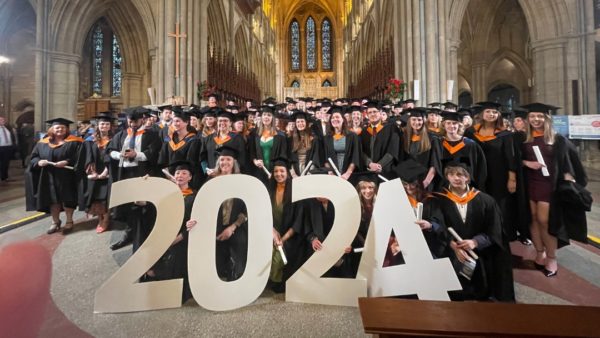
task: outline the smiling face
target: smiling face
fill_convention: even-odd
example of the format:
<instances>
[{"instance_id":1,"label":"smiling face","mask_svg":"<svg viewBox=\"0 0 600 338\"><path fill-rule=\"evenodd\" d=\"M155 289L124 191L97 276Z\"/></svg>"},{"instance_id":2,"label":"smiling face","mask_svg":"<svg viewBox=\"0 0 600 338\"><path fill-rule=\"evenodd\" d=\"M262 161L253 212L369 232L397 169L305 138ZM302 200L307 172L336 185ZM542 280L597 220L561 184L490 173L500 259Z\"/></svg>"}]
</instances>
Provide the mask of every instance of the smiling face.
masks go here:
<instances>
[{"instance_id":1,"label":"smiling face","mask_svg":"<svg viewBox=\"0 0 600 338\"><path fill-rule=\"evenodd\" d=\"M443 124L445 130L448 135L457 135L459 131L460 127L460 126L459 122L450 120L446 120L448 121L444 121Z\"/></svg>"},{"instance_id":2,"label":"smiling face","mask_svg":"<svg viewBox=\"0 0 600 338\"><path fill-rule=\"evenodd\" d=\"M515 117L515 118L513 121L513 126L516 131L525 131L526 129L526 123L524 119L520 117Z\"/></svg>"},{"instance_id":3,"label":"smiling face","mask_svg":"<svg viewBox=\"0 0 600 338\"><path fill-rule=\"evenodd\" d=\"M528 122L534 130L535 129L540 130L544 128L544 123L546 119L546 114L545 114L541 112L530 112L528 115Z\"/></svg>"},{"instance_id":4,"label":"smiling face","mask_svg":"<svg viewBox=\"0 0 600 338\"><path fill-rule=\"evenodd\" d=\"M219 117L217 121L218 129L220 133L225 133L229 132L231 126L231 122L229 118L223 117Z\"/></svg>"},{"instance_id":5,"label":"smiling face","mask_svg":"<svg viewBox=\"0 0 600 338\"><path fill-rule=\"evenodd\" d=\"M287 175L287 168L283 166L275 166L273 170L273 176L274 178L277 183L281 183L285 182L288 176Z\"/></svg>"},{"instance_id":6,"label":"smiling face","mask_svg":"<svg viewBox=\"0 0 600 338\"><path fill-rule=\"evenodd\" d=\"M375 184L372 182L366 182L362 181L364 182L360 182L360 185L359 190L362 197L365 201L369 201L373 200L375 193Z\"/></svg>"},{"instance_id":7,"label":"smiling face","mask_svg":"<svg viewBox=\"0 0 600 338\"><path fill-rule=\"evenodd\" d=\"M267 112L263 112L261 116L261 121L264 127L269 127L272 125L273 119L273 114Z\"/></svg>"},{"instance_id":8,"label":"smiling face","mask_svg":"<svg viewBox=\"0 0 600 338\"><path fill-rule=\"evenodd\" d=\"M189 123L184 120L178 117L174 117L172 120L173 122L172 124L175 130L179 133L185 131L187 128L188 124Z\"/></svg>"},{"instance_id":9,"label":"smiling face","mask_svg":"<svg viewBox=\"0 0 600 338\"><path fill-rule=\"evenodd\" d=\"M220 156L219 159L219 163L218 161L219 168L222 174L230 174L233 172L234 162L234 158L230 156Z\"/></svg>"},{"instance_id":10,"label":"smiling face","mask_svg":"<svg viewBox=\"0 0 600 338\"><path fill-rule=\"evenodd\" d=\"M172 119L172 111L169 109L164 109L161 113L162 122L163 121L169 123Z\"/></svg>"},{"instance_id":11,"label":"smiling face","mask_svg":"<svg viewBox=\"0 0 600 338\"><path fill-rule=\"evenodd\" d=\"M381 117L381 112L376 108L368 108L367 111L367 113L369 121L370 124L374 125L378 124L381 120L382 116Z\"/></svg>"},{"instance_id":12,"label":"smiling face","mask_svg":"<svg viewBox=\"0 0 600 338\"><path fill-rule=\"evenodd\" d=\"M409 118L409 122L411 129L412 127L413 132L420 131L423 126L424 122L422 117L420 116L413 116Z\"/></svg>"},{"instance_id":13,"label":"smiling face","mask_svg":"<svg viewBox=\"0 0 600 338\"><path fill-rule=\"evenodd\" d=\"M301 118L297 118L295 122L296 128L299 131L304 131L306 128L306 120Z\"/></svg>"},{"instance_id":14,"label":"smiling face","mask_svg":"<svg viewBox=\"0 0 600 338\"><path fill-rule=\"evenodd\" d=\"M339 131L342 129L344 120L343 116L339 113L334 113L333 115L332 113L330 120L332 127Z\"/></svg>"},{"instance_id":15,"label":"smiling face","mask_svg":"<svg viewBox=\"0 0 600 338\"><path fill-rule=\"evenodd\" d=\"M244 131L244 126L245 122L242 120L238 120L240 121L236 121L233 125L233 128L235 132L239 133Z\"/></svg>"},{"instance_id":16,"label":"smiling face","mask_svg":"<svg viewBox=\"0 0 600 338\"><path fill-rule=\"evenodd\" d=\"M450 169L447 173L446 177L449 182L451 187L457 190L462 190L466 189L467 185L467 184L470 180L470 178L466 170L462 169L457 170L455 169Z\"/></svg>"},{"instance_id":17,"label":"smiling face","mask_svg":"<svg viewBox=\"0 0 600 338\"><path fill-rule=\"evenodd\" d=\"M482 120L488 123L494 123L497 121L500 114L498 110L494 109L491 109L487 108L482 111Z\"/></svg>"},{"instance_id":18,"label":"smiling face","mask_svg":"<svg viewBox=\"0 0 600 338\"><path fill-rule=\"evenodd\" d=\"M52 131L54 135L54 137L63 138L65 138L68 130L66 126L61 124L57 124L52 126Z\"/></svg>"},{"instance_id":19,"label":"smiling face","mask_svg":"<svg viewBox=\"0 0 600 338\"><path fill-rule=\"evenodd\" d=\"M109 132L112 126L111 122L107 121L98 121L98 130L102 133L104 134Z\"/></svg>"},{"instance_id":20,"label":"smiling face","mask_svg":"<svg viewBox=\"0 0 600 338\"><path fill-rule=\"evenodd\" d=\"M428 113L427 117L427 121L432 124L436 124L439 123L441 117L439 114L435 113Z\"/></svg>"}]
</instances>

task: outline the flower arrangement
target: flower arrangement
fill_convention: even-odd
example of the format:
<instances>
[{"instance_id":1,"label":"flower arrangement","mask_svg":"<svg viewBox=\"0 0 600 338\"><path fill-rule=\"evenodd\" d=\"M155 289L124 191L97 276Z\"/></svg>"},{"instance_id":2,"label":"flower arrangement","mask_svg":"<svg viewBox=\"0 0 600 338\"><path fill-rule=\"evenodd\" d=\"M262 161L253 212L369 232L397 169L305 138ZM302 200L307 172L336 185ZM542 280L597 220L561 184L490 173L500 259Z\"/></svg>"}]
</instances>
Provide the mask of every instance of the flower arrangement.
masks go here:
<instances>
[{"instance_id":1,"label":"flower arrangement","mask_svg":"<svg viewBox=\"0 0 600 338\"><path fill-rule=\"evenodd\" d=\"M205 99L211 94L215 93L217 91L217 87L212 85L208 84L207 80L201 82L200 81L196 81L196 87L197 89L196 94L197 98L199 101Z\"/></svg>"},{"instance_id":2,"label":"flower arrangement","mask_svg":"<svg viewBox=\"0 0 600 338\"><path fill-rule=\"evenodd\" d=\"M407 85L403 80L392 78L390 78L385 88L384 94L385 94L387 98L391 99L402 100L407 87Z\"/></svg>"}]
</instances>

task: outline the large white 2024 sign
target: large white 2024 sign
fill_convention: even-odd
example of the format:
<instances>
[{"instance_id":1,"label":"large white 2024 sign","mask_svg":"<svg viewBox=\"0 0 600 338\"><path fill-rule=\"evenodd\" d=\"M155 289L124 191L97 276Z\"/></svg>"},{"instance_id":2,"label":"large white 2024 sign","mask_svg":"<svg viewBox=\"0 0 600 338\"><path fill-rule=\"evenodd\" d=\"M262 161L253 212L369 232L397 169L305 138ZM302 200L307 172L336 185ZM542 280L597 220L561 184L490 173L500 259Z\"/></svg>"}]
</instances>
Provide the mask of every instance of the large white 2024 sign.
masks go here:
<instances>
[{"instance_id":1,"label":"large white 2024 sign","mask_svg":"<svg viewBox=\"0 0 600 338\"><path fill-rule=\"evenodd\" d=\"M357 306L357 298L368 296L388 296L417 294L419 299L448 300L447 291L460 289L460 284L448 259L433 259L419 227L414 223L415 217L399 179L381 184L356 279L320 277L343 255L345 247L349 246L358 230L360 221L360 204L357 192L349 183L336 176L312 175L293 179L293 202L320 196L329 199L335 207L335 222L320 251L315 252L286 283L286 301L334 305ZM196 302L204 308L215 311L233 310L251 304L262 293L269 276L272 254L272 213L268 191L258 179L245 175L228 175L209 180L196 195L191 217L199 222L189 233L188 256L188 270L190 287ZM136 178L117 182L113 185L110 203L112 207L135 201L147 201L153 203L157 210L155 225L149 237L128 261L98 289L95 295L94 313L131 312L180 307L183 284L183 279L138 283L138 278L153 266L168 248L178 233L184 217L184 200L178 187L170 181L159 178ZM225 282L218 277L215 264L216 222L220 205L229 198L239 198L245 203L248 215L248 258L243 276L235 281ZM406 264L383 268L383 262L392 228L396 235Z\"/></svg>"}]
</instances>

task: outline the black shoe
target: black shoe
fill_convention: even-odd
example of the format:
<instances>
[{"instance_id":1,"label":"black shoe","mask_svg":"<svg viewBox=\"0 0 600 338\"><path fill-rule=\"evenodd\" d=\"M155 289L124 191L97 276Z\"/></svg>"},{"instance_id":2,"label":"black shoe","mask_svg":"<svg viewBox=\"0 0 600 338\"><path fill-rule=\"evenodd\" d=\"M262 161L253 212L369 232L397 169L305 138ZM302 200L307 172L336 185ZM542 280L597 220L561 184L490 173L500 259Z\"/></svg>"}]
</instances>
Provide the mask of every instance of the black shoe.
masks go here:
<instances>
[{"instance_id":1,"label":"black shoe","mask_svg":"<svg viewBox=\"0 0 600 338\"><path fill-rule=\"evenodd\" d=\"M545 265L541 264L539 264L534 261L534 264L533 262L535 269L542 271L545 270Z\"/></svg>"},{"instance_id":2,"label":"black shoe","mask_svg":"<svg viewBox=\"0 0 600 338\"><path fill-rule=\"evenodd\" d=\"M548 270L545 268L544 267L543 272L546 277L553 277L557 275L557 270L553 271Z\"/></svg>"},{"instance_id":3,"label":"black shoe","mask_svg":"<svg viewBox=\"0 0 600 338\"><path fill-rule=\"evenodd\" d=\"M519 240L523 245L527 246L531 246L533 243L530 239L526 238L519 238Z\"/></svg>"},{"instance_id":4,"label":"black shoe","mask_svg":"<svg viewBox=\"0 0 600 338\"><path fill-rule=\"evenodd\" d=\"M126 246L132 242L129 238L122 238L122 239L115 243L110 246L110 249L114 251L115 250L117 250L125 246Z\"/></svg>"}]
</instances>

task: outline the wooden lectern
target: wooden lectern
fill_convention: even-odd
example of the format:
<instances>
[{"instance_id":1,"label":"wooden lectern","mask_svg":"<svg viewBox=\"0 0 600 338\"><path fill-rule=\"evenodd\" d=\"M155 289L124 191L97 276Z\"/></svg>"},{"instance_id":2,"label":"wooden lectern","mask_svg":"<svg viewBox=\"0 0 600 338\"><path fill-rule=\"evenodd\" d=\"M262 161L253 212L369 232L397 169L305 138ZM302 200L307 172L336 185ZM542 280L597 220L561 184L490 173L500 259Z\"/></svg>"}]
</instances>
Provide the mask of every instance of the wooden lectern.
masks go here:
<instances>
[{"instance_id":1,"label":"wooden lectern","mask_svg":"<svg viewBox=\"0 0 600 338\"><path fill-rule=\"evenodd\" d=\"M397 336L410 337L595 337L600 336L599 322L600 318L600 307L495 303L426 301L385 298L359 298L359 306L365 332L371 334L377 334L383 337L393 337Z\"/></svg>"}]
</instances>

